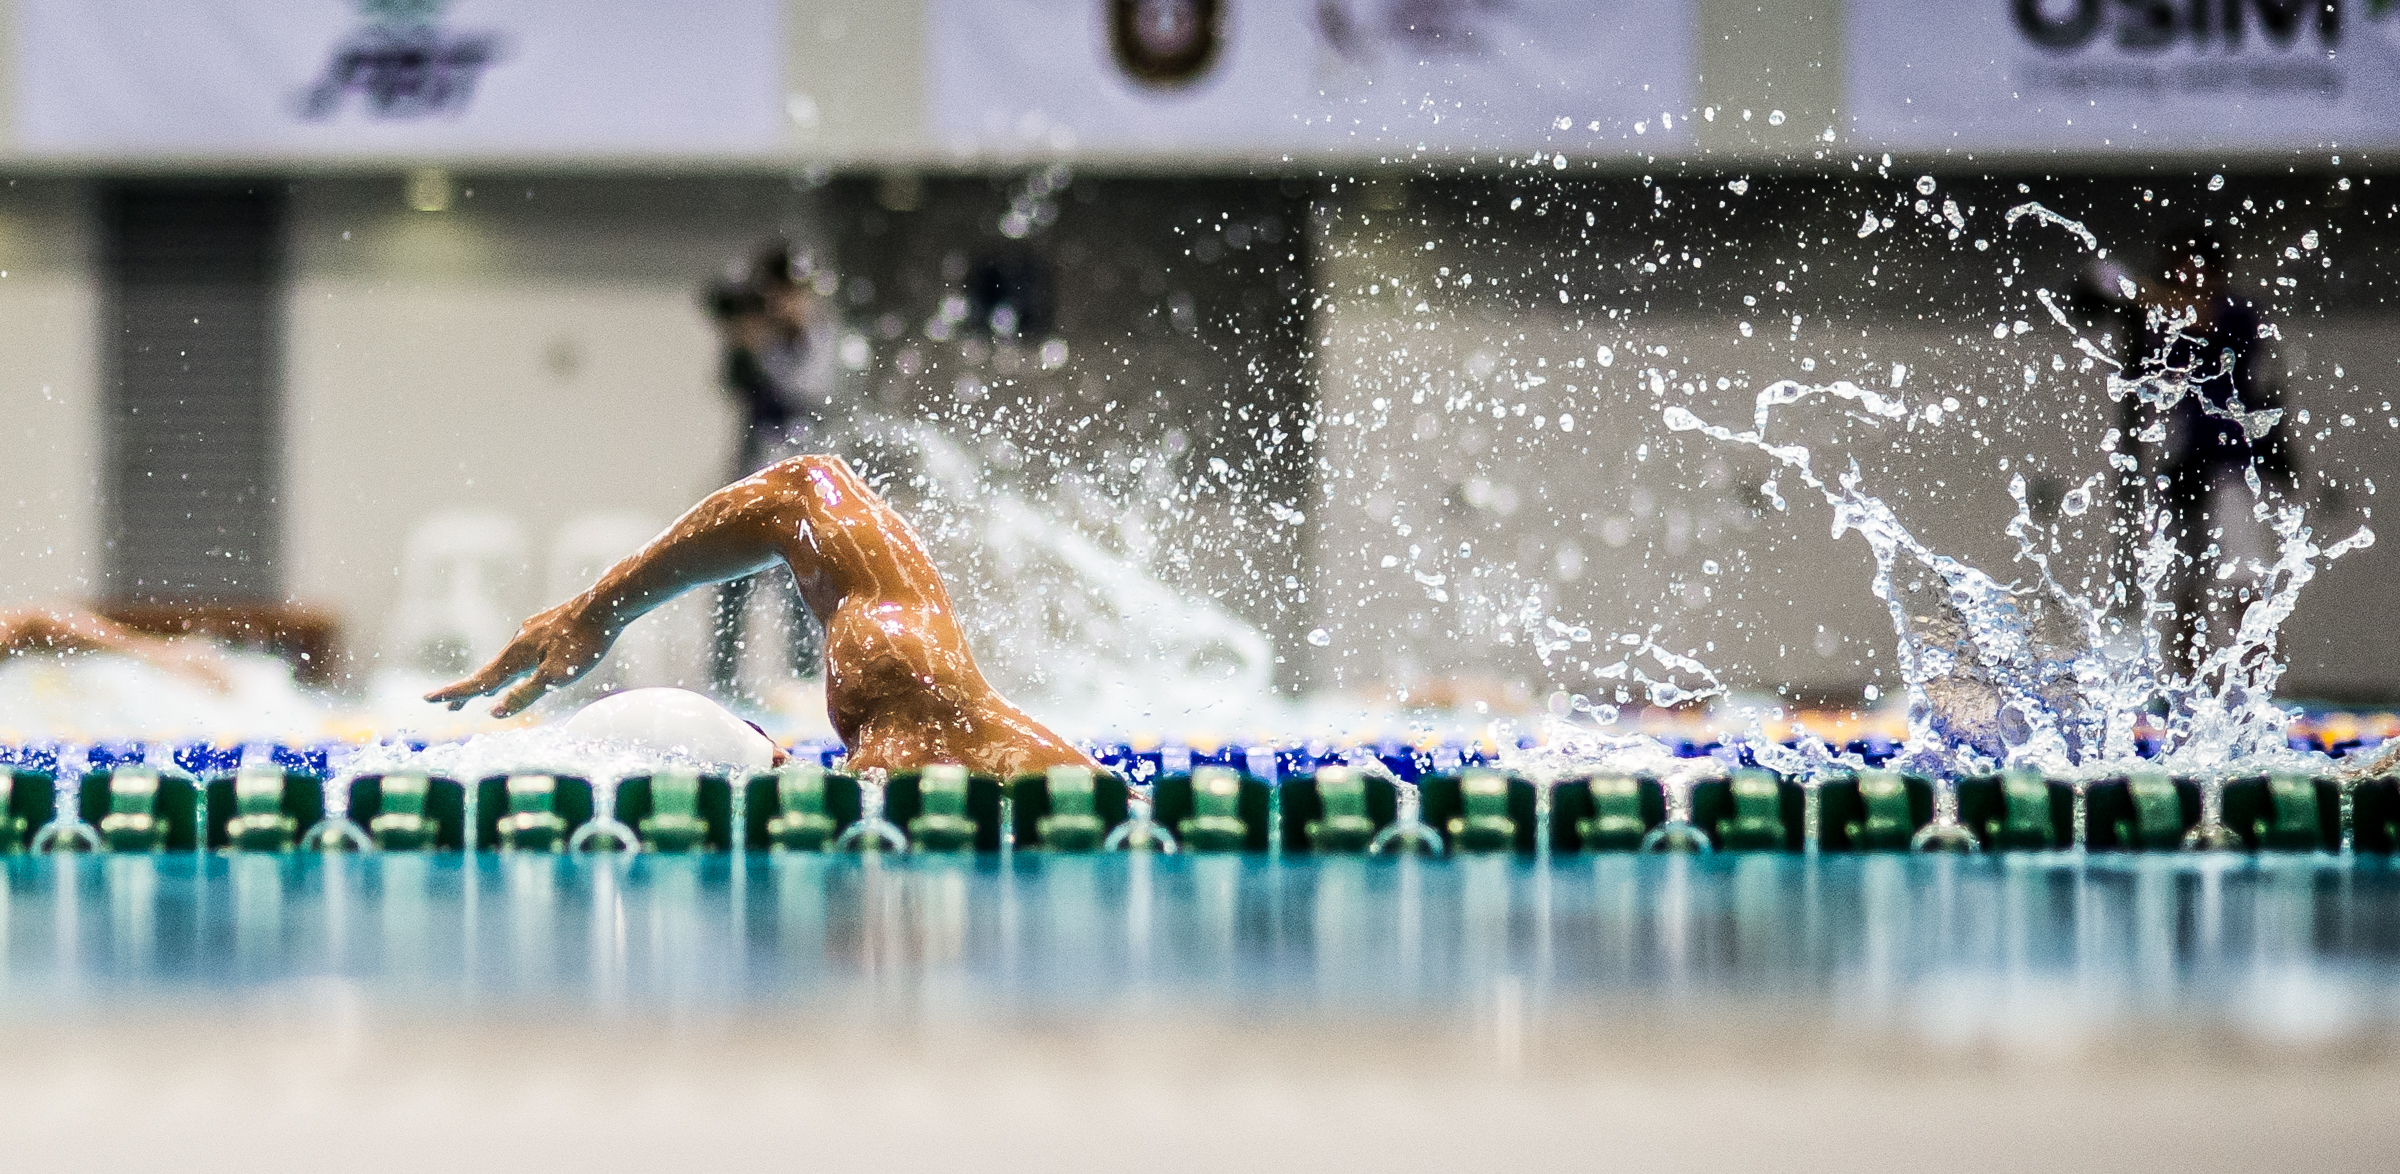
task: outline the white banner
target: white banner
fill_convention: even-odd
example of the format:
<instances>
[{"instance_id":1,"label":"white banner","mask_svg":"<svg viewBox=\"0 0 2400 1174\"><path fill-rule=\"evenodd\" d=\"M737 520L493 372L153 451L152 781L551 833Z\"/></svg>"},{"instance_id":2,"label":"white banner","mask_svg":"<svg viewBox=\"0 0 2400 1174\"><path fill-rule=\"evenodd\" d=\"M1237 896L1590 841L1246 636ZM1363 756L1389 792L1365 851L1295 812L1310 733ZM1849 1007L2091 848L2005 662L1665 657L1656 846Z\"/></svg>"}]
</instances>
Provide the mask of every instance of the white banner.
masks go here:
<instances>
[{"instance_id":1,"label":"white banner","mask_svg":"<svg viewBox=\"0 0 2400 1174\"><path fill-rule=\"evenodd\" d=\"M1692 0L1051 0L930 0L928 39L933 132L947 145L965 150L1275 153L1359 155L1510 150L1616 154L1687 149L1697 18Z\"/></svg>"},{"instance_id":2,"label":"white banner","mask_svg":"<svg viewBox=\"0 0 2400 1174\"><path fill-rule=\"evenodd\" d=\"M2189 151L2359 147L2400 142L2400 4L2375 0L1848 0L1847 77L1854 143L1912 149L2076 149Z\"/></svg>"},{"instance_id":3,"label":"white banner","mask_svg":"<svg viewBox=\"0 0 2400 1174\"><path fill-rule=\"evenodd\" d=\"M16 146L25 152L110 156L141 154L324 155L703 155L765 152L780 146L783 49L779 0L24 0L16 0Z\"/></svg>"}]
</instances>

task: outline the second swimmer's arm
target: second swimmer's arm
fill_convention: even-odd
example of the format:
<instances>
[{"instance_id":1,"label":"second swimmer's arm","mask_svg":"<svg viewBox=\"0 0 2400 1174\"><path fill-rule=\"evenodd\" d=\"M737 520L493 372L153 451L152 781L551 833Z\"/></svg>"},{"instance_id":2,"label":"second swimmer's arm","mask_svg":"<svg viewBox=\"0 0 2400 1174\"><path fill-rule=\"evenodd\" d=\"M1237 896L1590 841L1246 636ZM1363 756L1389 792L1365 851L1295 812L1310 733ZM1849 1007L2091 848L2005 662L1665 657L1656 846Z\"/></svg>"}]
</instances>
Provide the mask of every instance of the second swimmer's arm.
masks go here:
<instances>
[{"instance_id":1,"label":"second swimmer's arm","mask_svg":"<svg viewBox=\"0 0 2400 1174\"><path fill-rule=\"evenodd\" d=\"M645 547L610 569L592 588L527 620L508 647L474 675L427 695L427 700L459 706L472 697L493 693L523 678L493 710L502 717L522 710L549 690L574 680L596 665L625 626L689 589L754 573L781 559L792 561L794 573L806 577L815 571L808 541L810 462L826 458L803 458L787 461L712 493Z\"/></svg>"},{"instance_id":2,"label":"second swimmer's arm","mask_svg":"<svg viewBox=\"0 0 2400 1174\"><path fill-rule=\"evenodd\" d=\"M0 608L0 658L27 652L111 652L144 660L159 668L191 678L221 692L229 683L214 649L203 642L181 643L127 629L92 612L65 606L14 609Z\"/></svg>"}]
</instances>

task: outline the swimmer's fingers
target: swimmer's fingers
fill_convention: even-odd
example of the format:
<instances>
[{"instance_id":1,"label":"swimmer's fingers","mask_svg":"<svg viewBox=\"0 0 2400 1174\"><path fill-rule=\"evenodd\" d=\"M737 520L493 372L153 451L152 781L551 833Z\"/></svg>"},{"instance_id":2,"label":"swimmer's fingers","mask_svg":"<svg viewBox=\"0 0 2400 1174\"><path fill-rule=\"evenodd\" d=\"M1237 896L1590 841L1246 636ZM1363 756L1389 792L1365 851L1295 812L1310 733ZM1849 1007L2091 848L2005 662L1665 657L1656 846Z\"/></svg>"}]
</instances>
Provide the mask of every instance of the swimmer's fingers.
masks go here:
<instances>
[{"instance_id":1,"label":"swimmer's fingers","mask_svg":"<svg viewBox=\"0 0 2400 1174\"><path fill-rule=\"evenodd\" d=\"M428 693L424 700L436 703L446 703L454 710L463 706L467 700L494 692L536 667L539 656L535 646L520 638L474 674L462 680Z\"/></svg>"},{"instance_id":2,"label":"swimmer's fingers","mask_svg":"<svg viewBox=\"0 0 2400 1174\"><path fill-rule=\"evenodd\" d=\"M494 707L492 713L495 718L504 718L512 716L526 709L552 689L558 682L552 680L546 671L537 671L534 675L510 689Z\"/></svg>"},{"instance_id":3,"label":"swimmer's fingers","mask_svg":"<svg viewBox=\"0 0 2400 1174\"><path fill-rule=\"evenodd\" d=\"M504 718L521 712L550 691L578 679L597 658L585 656L571 646L554 643L547 648L541 661L530 677L511 689L493 709L494 716Z\"/></svg>"}]
</instances>

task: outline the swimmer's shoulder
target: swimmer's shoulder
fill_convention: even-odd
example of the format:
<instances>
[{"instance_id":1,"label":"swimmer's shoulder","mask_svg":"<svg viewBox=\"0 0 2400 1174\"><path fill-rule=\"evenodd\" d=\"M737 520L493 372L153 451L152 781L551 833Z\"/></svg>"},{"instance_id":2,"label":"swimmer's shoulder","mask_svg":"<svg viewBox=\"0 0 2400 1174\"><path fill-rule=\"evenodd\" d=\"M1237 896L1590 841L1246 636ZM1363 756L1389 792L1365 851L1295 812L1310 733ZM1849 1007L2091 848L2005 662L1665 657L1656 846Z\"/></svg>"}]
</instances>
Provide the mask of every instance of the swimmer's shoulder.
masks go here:
<instances>
[{"instance_id":1,"label":"swimmer's shoulder","mask_svg":"<svg viewBox=\"0 0 2400 1174\"><path fill-rule=\"evenodd\" d=\"M857 480L856 474L841 456L828 453L809 453L788 457L759 471L754 477L773 480L810 480L827 477L853 481Z\"/></svg>"}]
</instances>

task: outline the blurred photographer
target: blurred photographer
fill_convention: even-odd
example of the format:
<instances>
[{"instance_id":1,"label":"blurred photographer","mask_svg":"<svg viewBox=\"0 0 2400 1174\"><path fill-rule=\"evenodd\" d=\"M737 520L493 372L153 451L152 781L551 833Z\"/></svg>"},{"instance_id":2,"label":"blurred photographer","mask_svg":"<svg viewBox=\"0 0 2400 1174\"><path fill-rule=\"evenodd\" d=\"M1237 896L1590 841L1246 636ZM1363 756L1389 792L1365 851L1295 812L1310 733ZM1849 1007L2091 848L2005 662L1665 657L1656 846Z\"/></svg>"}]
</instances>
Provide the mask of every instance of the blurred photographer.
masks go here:
<instances>
[{"instance_id":1,"label":"blurred photographer","mask_svg":"<svg viewBox=\"0 0 2400 1174\"><path fill-rule=\"evenodd\" d=\"M722 385L741 410L741 431L731 476L736 481L789 456L823 447L821 436L837 390L836 325L822 303L818 287L828 276L781 243L763 247L742 272L711 285L705 298L720 339ZM731 697L736 688L755 576L728 582L718 590L711 661L711 682L720 696ZM803 676L815 675L821 636L787 577L777 577L792 670Z\"/></svg>"}]
</instances>

